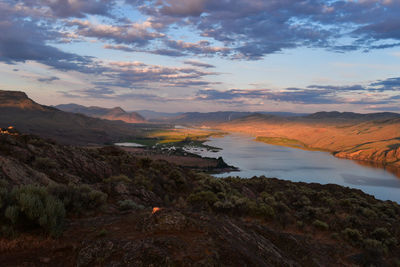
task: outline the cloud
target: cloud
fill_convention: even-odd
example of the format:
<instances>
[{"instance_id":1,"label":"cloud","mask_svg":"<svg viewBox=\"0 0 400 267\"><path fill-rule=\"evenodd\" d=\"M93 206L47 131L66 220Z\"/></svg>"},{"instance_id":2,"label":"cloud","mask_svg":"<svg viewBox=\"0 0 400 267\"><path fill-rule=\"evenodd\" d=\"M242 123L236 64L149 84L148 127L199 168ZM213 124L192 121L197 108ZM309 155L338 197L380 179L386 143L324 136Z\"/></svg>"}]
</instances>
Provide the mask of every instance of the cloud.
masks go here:
<instances>
[{"instance_id":1,"label":"cloud","mask_svg":"<svg viewBox=\"0 0 400 267\"><path fill-rule=\"evenodd\" d=\"M200 35L222 43L229 53L220 53L221 56L234 56L232 58L259 59L269 54L296 47L317 47L341 52L359 50L381 49L398 46L400 38L399 30L400 22L398 15L400 11L400 1L349 1L335 0L331 1L313 0L306 1L290 0L225 0L221 1L205 0L148 0L146 1L126 1L151 18L153 22L161 25L160 29L173 29L177 25L198 31Z\"/></svg>"},{"instance_id":2,"label":"cloud","mask_svg":"<svg viewBox=\"0 0 400 267\"><path fill-rule=\"evenodd\" d=\"M111 7L115 4L115 0L24 0L4 0L5 2L10 3L20 10L24 9L31 14L40 14L43 16L48 17L63 18L76 17L83 18L88 14L93 15L97 15L110 16Z\"/></svg>"},{"instance_id":3,"label":"cloud","mask_svg":"<svg viewBox=\"0 0 400 267\"><path fill-rule=\"evenodd\" d=\"M205 40L199 41L196 43L185 42L181 40L176 41L174 40L167 40L166 43L169 48L180 50L189 51L193 53L208 54L213 53L211 54L218 53L227 53L229 50L229 48L221 47L211 46L210 42Z\"/></svg>"},{"instance_id":4,"label":"cloud","mask_svg":"<svg viewBox=\"0 0 400 267\"><path fill-rule=\"evenodd\" d=\"M243 90L237 89L225 91L209 90L199 90L197 96L197 100L215 100L224 102L227 101L241 101L245 102L249 99L261 99L274 101L281 102L288 102L300 104L335 104L344 102L340 98L336 97L333 92L325 90L320 90L300 89L294 88L296 89L287 89L284 91L274 91L269 89L251 90Z\"/></svg>"},{"instance_id":5,"label":"cloud","mask_svg":"<svg viewBox=\"0 0 400 267\"><path fill-rule=\"evenodd\" d=\"M180 87L189 86L193 87L210 85L212 83L201 79L204 77L211 75L217 75L217 73L199 70L195 68L181 67L166 67L158 65L149 65L139 62L110 62L109 64L111 68L106 76L116 85L123 87L130 87L130 88L150 83L161 83L165 86L170 87ZM108 84L112 86L112 83Z\"/></svg>"},{"instance_id":6,"label":"cloud","mask_svg":"<svg viewBox=\"0 0 400 267\"><path fill-rule=\"evenodd\" d=\"M94 37L98 39L107 40L114 42L118 44L124 44L142 46L146 45L151 40L152 40L166 36L162 33L151 31L151 23L147 22L139 23L131 23L119 25L99 24L94 24L86 20L79 20L75 19L68 22L68 26L76 26L77 28L76 34L87 37Z\"/></svg>"},{"instance_id":7,"label":"cloud","mask_svg":"<svg viewBox=\"0 0 400 267\"><path fill-rule=\"evenodd\" d=\"M400 91L400 77L395 77L397 78L390 78L385 80L381 80L371 83L371 86L377 87L377 90L385 91L386 90L391 90Z\"/></svg>"},{"instance_id":8,"label":"cloud","mask_svg":"<svg viewBox=\"0 0 400 267\"><path fill-rule=\"evenodd\" d=\"M215 68L215 66L214 65L202 62L193 60L188 60L183 62L185 63L183 64L191 65L196 67L209 68Z\"/></svg>"},{"instance_id":9,"label":"cloud","mask_svg":"<svg viewBox=\"0 0 400 267\"><path fill-rule=\"evenodd\" d=\"M335 0L331 1L315 0L302 1L294 0L224 0L220 1L204 0L125 0L125 4L132 5L135 11L140 11L140 20L134 22L118 9L126 8L123 1L105 0L20 0L14 1L6 0L0 3L0 10L14 13L13 18L8 15L7 21L19 20L45 29L45 33L54 34L43 40L42 44L49 45L44 41L61 42L69 42L84 37L94 38L107 42L104 48L132 52L143 52L174 57L181 56L217 56L238 59L258 60L269 54L300 47L323 48L333 51L344 52L357 50L366 51L373 49L385 49L400 46L400 20L397 16L400 12L400 2L383 0L369 1L351 1ZM184 29L196 35L195 41L181 40L177 38L180 29ZM89 19L87 15L97 15L96 19Z\"/></svg>"},{"instance_id":10,"label":"cloud","mask_svg":"<svg viewBox=\"0 0 400 267\"><path fill-rule=\"evenodd\" d=\"M98 73L104 70L98 67L91 57L77 55L73 53L65 52L53 46L46 44L52 42L59 40L64 37L59 32L54 30L49 24L41 23L34 18L28 19L24 18L25 13L25 9L20 10L5 3L0 3L0 60L9 64L13 64L19 62L34 61L62 71L67 71L74 70L85 73Z\"/></svg>"},{"instance_id":11,"label":"cloud","mask_svg":"<svg viewBox=\"0 0 400 267\"><path fill-rule=\"evenodd\" d=\"M307 88L316 89L322 89L334 91L362 91L367 90L367 88L361 85L342 86L323 85L309 85L311 86L307 86Z\"/></svg>"},{"instance_id":12,"label":"cloud","mask_svg":"<svg viewBox=\"0 0 400 267\"><path fill-rule=\"evenodd\" d=\"M46 77L38 78L37 81L46 83L50 83L54 81L60 80L59 78L55 76L50 76L52 77Z\"/></svg>"},{"instance_id":13,"label":"cloud","mask_svg":"<svg viewBox=\"0 0 400 267\"><path fill-rule=\"evenodd\" d=\"M341 104L364 105L386 105L400 102L400 96L398 93L400 90L400 78L389 78L389 79L373 82L366 86L358 85L341 86L323 85L311 85L304 88L286 88L282 90L260 89L233 89L224 91L214 90L198 90L196 97L197 100L206 101L213 101L225 103L240 103L244 104L249 102L249 100L268 100L278 102L285 102L297 104Z\"/></svg>"},{"instance_id":14,"label":"cloud","mask_svg":"<svg viewBox=\"0 0 400 267\"><path fill-rule=\"evenodd\" d=\"M103 48L108 49L118 50L126 52L137 52L137 49L134 49L130 47L123 45L109 45L107 44L103 46Z\"/></svg>"},{"instance_id":15,"label":"cloud","mask_svg":"<svg viewBox=\"0 0 400 267\"><path fill-rule=\"evenodd\" d=\"M397 112L400 112L400 106L396 105L397 106L375 106L366 108L369 110L378 111Z\"/></svg>"},{"instance_id":16,"label":"cloud","mask_svg":"<svg viewBox=\"0 0 400 267\"><path fill-rule=\"evenodd\" d=\"M119 93L113 90L106 88L99 87L97 88L92 88L80 90L70 91L59 91L64 97L71 98L75 98L98 99L108 99L112 98L112 99L121 101L128 100L136 100L156 102L162 102L162 103L175 101L179 101L180 99L163 96L155 95L157 94L147 93L129 92L125 92Z\"/></svg>"},{"instance_id":17,"label":"cloud","mask_svg":"<svg viewBox=\"0 0 400 267\"><path fill-rule=\"evenodd\" d=\"M114 1L106 0L72 0L74 1L68 0L40 0L42 1L37 1L39 5L44 5L48 6L54 15L58 17L83 17L87 14L98 15L109 15L110 8L114 3Z\"/></svg>"}]
</instances>

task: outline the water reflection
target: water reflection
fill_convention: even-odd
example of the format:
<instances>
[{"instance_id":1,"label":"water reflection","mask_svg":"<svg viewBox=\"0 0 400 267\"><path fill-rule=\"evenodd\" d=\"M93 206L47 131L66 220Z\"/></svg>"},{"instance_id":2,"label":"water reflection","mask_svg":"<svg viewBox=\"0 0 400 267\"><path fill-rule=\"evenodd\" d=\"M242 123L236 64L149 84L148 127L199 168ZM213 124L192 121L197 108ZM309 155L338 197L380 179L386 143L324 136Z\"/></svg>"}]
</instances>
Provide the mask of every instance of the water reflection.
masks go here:
<instances>
[{"instance_id":1,"label":"water reflection","mask_svg":"<svg viewBox=\"0 0 400 267\"><path fill-rule=\"evenodd\" d=\"M384 169L389 172L395 175L400 178L400 168L393 166L384 165L384 164L376 162L361 161L353 160L358 164L367 167L375 168L379 168Z\"/></svg>"},{"instance_id":2,"label":"water reflection","mask_svg":"<svg viewBox=\"0 0 400 267\"><path fill-rule=\"evenodd\" d=\"M253 137L237 134L233 134L224 137L212 138L205 144L222 148L224 148L218 152L203 151L198 153L204 156L222 156L227 163L240 168L239 172L221 174L216 176L221 177L233 176L248 177L265 175L267 177L274 177L291 181L314 182L325 184L332 183L360 189L367 193L371 194L380 199L400 202L400 180L393 174L395 171L386 167L386 169L380 168L375 164L368 163L336 158L326 152L308 151L286 147L276 146L258 142L255 142ZM399 175L399 169L395 172Z\"/></svg>"}]
</instances>

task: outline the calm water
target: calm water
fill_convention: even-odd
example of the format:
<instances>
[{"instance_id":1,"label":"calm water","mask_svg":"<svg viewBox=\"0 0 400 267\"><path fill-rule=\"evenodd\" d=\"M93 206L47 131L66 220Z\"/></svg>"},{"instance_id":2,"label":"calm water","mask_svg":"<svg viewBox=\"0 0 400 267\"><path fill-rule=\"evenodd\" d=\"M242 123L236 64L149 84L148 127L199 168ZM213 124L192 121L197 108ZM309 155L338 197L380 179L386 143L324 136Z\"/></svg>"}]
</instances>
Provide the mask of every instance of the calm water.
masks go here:
<instances>
[{"instance_id":1,"label":"calm water","mask_svg":"<svg viewBox=\"0 0 400 267\"><path fill-rule=\"evenodd\" d=\"M118 146L127 147L144 147L144 145L139 144L130 142L126 142L124 143L115 143L114 145Z\"/></svg>"},{"instance_id":2,"label":"calm water","mask_svg":"<svg viewBox=\"0 0 400 267\"><path fill-rule=\"evenodd\" d=\"M332 183L360 189L367 193L375 196L376 198L384 200L392 200L400 203L400 178L383 169L359 165L355 161L336 158L325 152L306 151L298 149L276 146L254 141L253 137L237 134L233 134L220 138L212 138L205 144L222 148L220 152L215 152L199 151L200 155L213 157L222 156L227 163L240 168L239 172L228 173L217 175L219 177L233 176L248 177L265 175L267 177L274 177L291 181L314 182L325 184Z\"/></svg>"}]
</instances>

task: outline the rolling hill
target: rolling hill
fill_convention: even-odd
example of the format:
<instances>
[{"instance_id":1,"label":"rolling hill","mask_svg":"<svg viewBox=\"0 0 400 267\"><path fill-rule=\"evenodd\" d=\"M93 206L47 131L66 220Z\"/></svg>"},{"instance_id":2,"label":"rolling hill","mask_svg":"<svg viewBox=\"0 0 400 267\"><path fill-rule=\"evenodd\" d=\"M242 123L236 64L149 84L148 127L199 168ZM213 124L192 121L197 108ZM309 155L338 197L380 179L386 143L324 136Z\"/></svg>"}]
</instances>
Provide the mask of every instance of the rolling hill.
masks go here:
<instances>
[{"instance_id":1,"label":"rolling hill","mask_svg":"<svg viewBox=\"0 0 400 267\"><path fill-rule=\"evenodd\" d=\"M193 126L200 126L204 125L209 126L214 126L220 123L228 122L237 119L257 114L272 115L284 117L294 117L308 115L303 113L277 112L266 112L228 111L206 112L196 112L174 113L166 113L150 111L147 110L137 111L137 112L147 119L156 122L166 122L170 123L183 124Z\"/></svg>"},{"instance_id":2,"label":"rolling hill","mask_svg":"<svg viewBox=\"0 0 400 267\"><path fill-rule=\"evenodd\" d=\"M55 106L57 109L68 112L77 113L92 117L110 120L119 120L123 121L127 123L145 123L146 119L136 112L127 112L121 108L117 107L109 109L95 106L87 107L81 105L73 104L63 104Z\"/></svg>"},{"instance_id":3,"label":"rolling hill","mask_svg":"<svg viewBox=\"0 0 400 267\"><path fill-rule=\"evenodd\" d=\"M56 108L38 104L29 98L24 92L10 91L0 91L0 127L4 127L13 126L20 131L26 133L35 134L44 137L53 139L66 144L82 144L95 143L100 144L123 140L141 135L149 125L130 124L120 121L113 121L89 117L85 115L62 111ZM157 124L150 127L157 128Z\"/></svg>"},{"instance_id":4,"label":"rolling hill","mask_svg":"<svg viewBox=\"0 0 400 267\"><path fill-rule=\"evenodd\" d=\"M337 157L380 163L387 165L400 167L400 114L394 113L382 113L364 114L332 112L321 112L313 114L299 117L288 117L284 118L270 115L256 114L221 124L217 127L225 131L241 132L253 135L260 141L267 143L305 149L329 151Z\"/></svg>"}]
</instances>

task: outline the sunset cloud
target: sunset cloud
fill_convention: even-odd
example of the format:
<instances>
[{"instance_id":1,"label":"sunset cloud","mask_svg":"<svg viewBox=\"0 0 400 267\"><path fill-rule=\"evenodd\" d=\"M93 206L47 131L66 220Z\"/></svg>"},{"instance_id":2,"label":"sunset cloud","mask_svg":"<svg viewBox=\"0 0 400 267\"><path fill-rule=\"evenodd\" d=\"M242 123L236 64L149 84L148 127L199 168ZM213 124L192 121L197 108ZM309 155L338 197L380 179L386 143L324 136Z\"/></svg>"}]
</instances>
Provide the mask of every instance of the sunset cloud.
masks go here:
<instances>
[{"instance_id":1,"label":"sunset cloud","mask_svg":"<svg viewBox=\"0 0 400 267\"><path fill-rule=\"evenodd\" d=\"M396 59L400 45L399 21L400 2L384 0L369 1L317 0L300 1L296 0L224 0L220 1L204 0L125 0L121 1L91 0L5 0L0 2L0 61L18 80L3 79L8 89L15 84L22 84L23 75L32 71L34 79L33 90L51 90L53 85L63 86L63 96L82 96L106 99L114 99L130 90L136 90L130 94L144 101L176 99L192 100L201 103L216 101L223 104L264 105L268 102L313 105L353 105L355 109L366 110L374 105L378 108L392 107L399 103L400 81L396 72L400 67ZM333 59L342 55L349 56L340 60L355 63L345 71L334 64ZM380 66L372 72L363 72L363 60L368 57L371 65ZM313 60L322 54L324 60L310 62L308 56L312 53ZM245 89L252 84L262 84L261 89ZM321 76L328 78L329 84L318 84ZM71 79L64 79L66 72ZM186 95L180 99L179 94Z\"/></svg>"}]
</instances>

